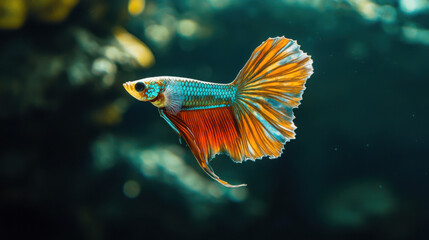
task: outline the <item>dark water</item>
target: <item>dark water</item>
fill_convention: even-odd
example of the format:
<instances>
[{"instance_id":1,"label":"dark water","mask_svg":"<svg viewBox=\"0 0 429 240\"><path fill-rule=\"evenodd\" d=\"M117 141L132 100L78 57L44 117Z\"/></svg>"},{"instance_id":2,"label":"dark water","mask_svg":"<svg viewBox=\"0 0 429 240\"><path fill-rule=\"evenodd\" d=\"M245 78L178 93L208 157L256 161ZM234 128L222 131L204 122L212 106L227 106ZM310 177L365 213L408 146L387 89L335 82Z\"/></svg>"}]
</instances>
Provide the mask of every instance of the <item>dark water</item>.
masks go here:
<instances>
[{"instance_id":1,"label":"dark water","mask_svg":"<svg viewBox=\"0 0 429 240\"><path fill-rule=\"evenodd\" d=\"M423 0L335 1L230 1L146 1L143 12L139 13L139 5L145 1L134 1L128 11L128 2L118 0L76 1L76 5L65 5L61 1L51 0L37 8L22 1L0 1L0 130L2 141L0 152L0 239L134 239L157 238L262 239L273 238L296 239L426 239L428 235L429 211L429 139L428 61L429 49L429 3ZM247 188L228 189L209 179L199 167L189 150L159 116L157 109L150 104L138 102L122 89L123 82L156 75L180 76L222 83L232 81L255 47L268 38L282 35L296 40L313 59L315 72L308 81L301 106L295 110L298 139L288 142L280 159L235 164L224 156L218 156L212 163L215 173L234 184L247 183Z\"/></svg>"}]
</instances>

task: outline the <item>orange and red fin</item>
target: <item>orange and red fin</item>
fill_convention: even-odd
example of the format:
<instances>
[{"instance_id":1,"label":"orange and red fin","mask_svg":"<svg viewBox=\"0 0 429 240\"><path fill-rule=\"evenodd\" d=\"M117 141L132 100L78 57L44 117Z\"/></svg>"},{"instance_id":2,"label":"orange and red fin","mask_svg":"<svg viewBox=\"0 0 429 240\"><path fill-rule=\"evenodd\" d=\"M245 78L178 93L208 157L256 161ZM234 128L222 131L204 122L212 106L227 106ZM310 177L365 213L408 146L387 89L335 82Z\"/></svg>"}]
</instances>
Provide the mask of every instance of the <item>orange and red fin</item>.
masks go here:
<instances>
[{"instance_id":1,"label":"orange and red fin","mask_svg":"<svg viewBox=\"0 0 429 240\"><path fill-rule=\"evenodd\" d=\"M312 60L307 54L300 50L299 45L293 40L282 37L270 38L255 49L250 58L231 85L237 86L237 94L236 101L233 105L234 114L237 118L238 126L243 147L240 160L253 160L268 156L271 158L275 158L281 155L284 144L295 137L295 126L293 122L294 117L292 109L297 107L300 103L305 86L306 80L313 74Z\"/></svg>"},{"instance_id":2,"label":"orange and red fin","mask_svg":"<svg viewBox=\"0 0 429 240\"><path fill-rule=\"evenodd\" d=\"M231 107L220 107L218 108L191 110L186 110L173 114L160 108L160 114L179 134L187 143L202 169L212 178L227 187L238 187L245 186L245 184L236 185L232 185L227 182L220 179L214 172L208 162L218 153L227 153L233 158L237 158L241 152L240 138L236 121Z\"/></svg>"}]
</instances>

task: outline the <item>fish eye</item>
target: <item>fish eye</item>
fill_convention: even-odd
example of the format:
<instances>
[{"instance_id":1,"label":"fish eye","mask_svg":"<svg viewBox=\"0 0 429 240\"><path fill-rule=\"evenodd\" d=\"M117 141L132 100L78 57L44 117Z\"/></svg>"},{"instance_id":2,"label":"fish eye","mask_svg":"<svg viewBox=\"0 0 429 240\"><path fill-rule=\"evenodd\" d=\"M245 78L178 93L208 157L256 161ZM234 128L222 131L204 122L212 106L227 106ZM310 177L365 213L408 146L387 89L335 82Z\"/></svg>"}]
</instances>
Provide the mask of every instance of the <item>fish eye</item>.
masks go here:
<instances>
[{"instance_id":1,"label":"fish eye","mask_svg":"<svg viewBox=\"0 0 429 240\"><path fill-rule=\"evenodd\" d=\"M137 92L141 92L145 90L145 84L141 82L137 82L134 87Z\"/></svg>"}]
</instances>

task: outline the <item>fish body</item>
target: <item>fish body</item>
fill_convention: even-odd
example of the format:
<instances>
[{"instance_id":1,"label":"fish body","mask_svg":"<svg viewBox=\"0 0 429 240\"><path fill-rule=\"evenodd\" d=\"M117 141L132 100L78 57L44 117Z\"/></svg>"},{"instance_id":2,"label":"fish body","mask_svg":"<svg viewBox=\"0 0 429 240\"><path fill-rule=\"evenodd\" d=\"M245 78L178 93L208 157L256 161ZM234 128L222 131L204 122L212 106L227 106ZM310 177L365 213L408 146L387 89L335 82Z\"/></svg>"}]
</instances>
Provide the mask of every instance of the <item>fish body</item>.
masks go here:
<instances>
[{"instance_id":1,"label":"fish body","mask_svg":"<svg viewBox=\"0 0 429 240\"><path fill-rule=\"evenodd\" d=\"M167 94L159 95L159 92L163 92L167 89L177 96L181 97L175 101L181 101L180 111L188 110L207 109L219 107L230 106L235 100L235 96L237 89L235 86L228 84L221 84L206 82L188 78L165 76L159 76L161 77L149 78L142 81L146 85L147 92L142 94L141 101L150 101L159 108L166 107L165 98L163 97ZM132 89L132 83L125 83L124 85L126 89ZM174 98L174 95L169 97ZM156 95L159 97L155 99ZM178 112L179 108L175 110Z\"/></svg>"},{"instance_id":2,"label":"fish body","mask_svg":"<svg viewBox=\"0 0 429 240\"><path fill-rule=\"evenodd\" d=\"M209 165L210 160L217 154L226 153L236 162L259 159L265 156L276 158L281 155L284 145L288 141L295 138L295 130L293 110L300 104L306 81L313 73L312 60L306 53L302 52L295 41L282 37L270 38L255 49L250 58L238 75L235 80L228 84L211 83L187 78L163 76L147 78L124 83L124 87L132 96L141 101L149 101L158 108L161 116L187 143L203 170L211 177L227 187L240 187L246 184L232 185L220 179Z\"/></svg>"}]
</instances>

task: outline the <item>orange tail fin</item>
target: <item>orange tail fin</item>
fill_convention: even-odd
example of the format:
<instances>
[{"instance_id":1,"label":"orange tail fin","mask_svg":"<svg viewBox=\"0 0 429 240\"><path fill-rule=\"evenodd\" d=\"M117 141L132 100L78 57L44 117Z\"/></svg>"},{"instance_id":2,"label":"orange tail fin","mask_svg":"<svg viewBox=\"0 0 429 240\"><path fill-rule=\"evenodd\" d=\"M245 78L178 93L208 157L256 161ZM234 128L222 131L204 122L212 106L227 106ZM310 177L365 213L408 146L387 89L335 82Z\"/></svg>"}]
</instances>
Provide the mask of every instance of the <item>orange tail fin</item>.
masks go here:
<instances>
[{"instance_id":1,"label":"orange tail fin","mask_svg":"<svg viewBox=\"0 0 429 240\"><path fill-rule=\"evenodd\" d=\"M306 80L313 74L312 60L307 54L302 51L296 41L282 37L270 38L255 49L250 58L236 78L231 84L237 86L237 97L236 102L233 106L235 115L238 123L242 146L242 154L235 160L240 162L247 159L253 160L267 156L271 158L275 158L281 155L284 144L295 137L295 126L293 122L294 117L292 109L297 107L300 103L305 86Z\"/></svg>"}]
</instances>

